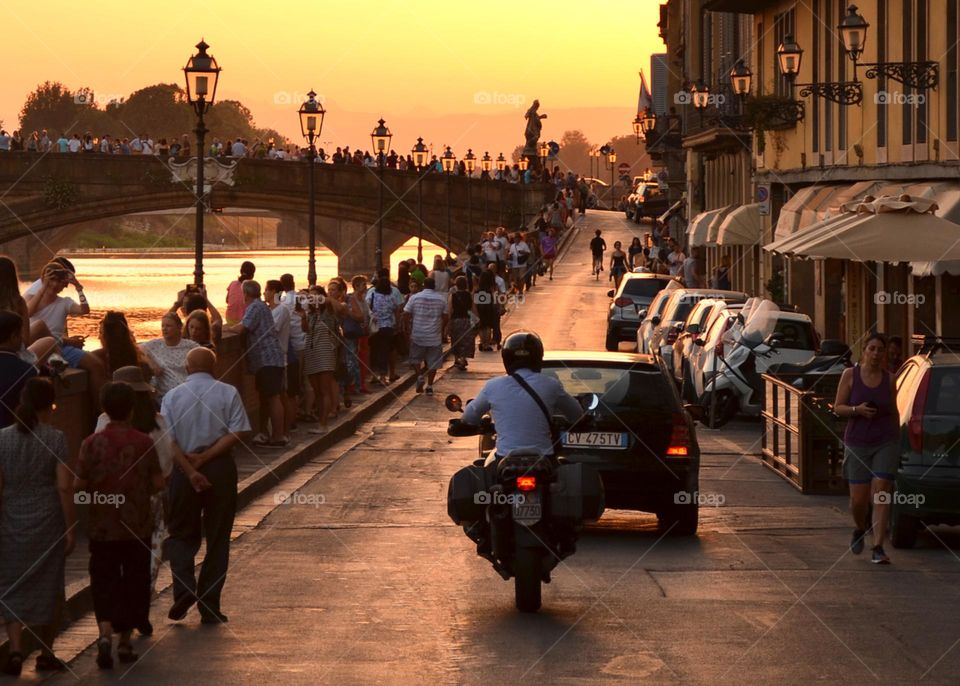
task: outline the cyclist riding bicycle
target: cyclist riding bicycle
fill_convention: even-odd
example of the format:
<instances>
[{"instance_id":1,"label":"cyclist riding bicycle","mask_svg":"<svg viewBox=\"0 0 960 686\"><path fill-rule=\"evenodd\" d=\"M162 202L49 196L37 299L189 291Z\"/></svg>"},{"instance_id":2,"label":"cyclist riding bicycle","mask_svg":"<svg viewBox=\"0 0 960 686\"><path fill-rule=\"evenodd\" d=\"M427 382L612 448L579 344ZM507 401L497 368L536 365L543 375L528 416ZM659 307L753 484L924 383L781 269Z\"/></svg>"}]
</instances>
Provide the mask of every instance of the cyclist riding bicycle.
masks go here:
<instances>
[{"instance_id":1,"label":"cyclist riding bicycle","mask_svg":"<svg viewBox=\"0 0 960 686\"><path fill-rule=\"evenodd\" d=\"M595 236L590 243L590 248L593 259L592 269L591 274L597 274L603 270L603 258L604 252L607 248L605 241L601 236L601 230L595 230Z\"/></svg>"}]
</instances>

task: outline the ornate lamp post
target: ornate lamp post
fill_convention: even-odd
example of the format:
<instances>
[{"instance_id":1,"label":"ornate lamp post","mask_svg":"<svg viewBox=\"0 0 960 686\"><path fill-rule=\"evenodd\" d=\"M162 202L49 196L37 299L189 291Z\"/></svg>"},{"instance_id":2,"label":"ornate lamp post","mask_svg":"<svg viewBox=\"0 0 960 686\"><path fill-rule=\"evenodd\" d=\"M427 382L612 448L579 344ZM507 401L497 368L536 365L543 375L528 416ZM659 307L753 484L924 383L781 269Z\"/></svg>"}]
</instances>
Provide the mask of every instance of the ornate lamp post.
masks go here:
<instances>
[{"instance_id":1,"label":"ornate lamp post","mask_svg":"<svg viewBox=\"0 0 960 686\"><path fill-rule=\"evenodd\" d=\"M546 169L546 161L549 155L549 145L544 141L540 141L538 148L539 157L541 168L544 172Z\"/></svg>"},{"instance_id":2,"label":"ornate lamp post","mask_svg":"<svg viewBox=\"0 0 960 686\"><path fill-rule=\"evenodd\" d=\"M378 119L378 124L371 133L372 146L376 154L379 173L378 227L376 257L376 265L378 270L383 267L383 191L384 185L383 176L387 153L389 152L392 134L385 124L385 119Z\"/></svg>"},{"instance_id":3,"label":"ornate lamp post","mask_svg":"<svg viewBox=\"0 0 960 686\"><path fill-rule=\"evenodd\" d=\"M308 173L309 193L308 228L309 251L308 264L308 282L310 286L315 285L317 279L315 254L316 250L315 219L315 166L316 152L315 141L321 134L325 111L320 103L316 99L316 94L312 89L299 110L301 130L308 143L307 161L309 169Z\"/></svg>"},{"instance_id":4,"label":"ornate lamp post","mask_svg":"<svg viewBox=\"0 0 960 686\"><path fill-rule=\"evenodd\" d=\"M638 113L632 123L632 127L636 137L636 144L639 145L642 135L644 131L643 118L640 113Z\"/></svg>"},{"instance_id":5,"label":"ornate lamp post","mask_svg":"<svg viewBox=\"0 0 960 686\"><path fill-rule=\"evenodd\" d=\"M203 225L204 199L204 159L205 147L204 138L207 130L204 124L204 115L214 103L219 74L221 70L213 56L207 54L208 45L202 40L196 46L198 52L190 58L183 69L186 80L188 102L193 108L198 117L196 130L198 155L196 203L195 255L194 285L199 286L203 285L203 251L204 229Z\"/></svg>"},{"instance_id":6,"label":"ornate lamp post","mask_svg":"<svg viewBox=\"0 0 960 686\"><path fill-rule=\"evenodd\" d=\"M467 181L468 211L467 234L468 238L467 243L469 245L472 234L472 188L471 179L476 167L476 156L472 153L472 149L468 149L468 151L464 158L464 162Z\"/></svg>"},{"instance_id":7,"label":"ornate lamp post","mask_svg":"<svg viewBox=\"0 0 960 686\"><path fill-rule=\"evenodd\" d=\"M641 132L646 140L648 136L649 136L655 132L657 121L657 116L654 110L647 106L641 118Z\"/></svg>"},{"instance_id":8,"label":"ornate lamp post","mask_svg":"<svg viewBox=\"0 0 960 686\"><path fill-rule=\"evenodd\" d=\"M441 162L442 168L447 178L447 209L448 207L446 246L446 255L449 259L450 253L450 246L452 239L452 219L451 196L450 187L451 189L451 182L450 178L456 165L456 157L449 146L447 146L444 153L441 157Z\"/></svg>"},{"instance_id":9,"label":"ornate lamp post","mask_svg":"<svg viewBox=\"0 0 960 686\"><path fill-rule=\"evenodd\" d=\"M521 218L521 225L525 225L525 205L524 203L525 199L523 187L525 183L525 174L521 174L520 190L521 198L520 206ZM528 169L529 161L527 157L521 156L518 164L521 172L525 172Z\"/></svg>"},{"instance_id":10,"label":"ornate lamp post","mask_svg":"<svg viewBox=\"0 0 960 686\"><path fill-rule=\"evenodd\" d=\"M418 189L418 221L419 225L418 236L418 244L417 259L418 263L422 263L422 245L423 223L422 196L422 170L427 164L429 153L429 149L423 142L422 137L418 137L417 142L413 147L411 151L413 161L418 173L417 185Z\"/></svg>"},{"instance_id":11,"label":"ornate lamp post","mask_svg":"<svg viewBox=\"0 0 960 686\"><path fill-rule=\"evenodd\" d=\"M615 210L614 199L615 201L614 175L614 171L616 167L617 154L613 148L609 148L606 157L606 163L611 175L610 191L611 199L611 210Z\"/></svg>"},{"instance_id":12,"label":"ornate lamp post","mask_svg":"<svg viewBox=\"0 0 960 686\"><path fill-rule=\"evenodd\" d=\"M488 214L489 188L489 182L491 178L490 173L493 166L493 159L490 157L489 152L485 152L483 157L480 159L481 171L481 178L483 185L484 207L483 219L481 225L485 231Z\"/></svg>"}]
</instances>

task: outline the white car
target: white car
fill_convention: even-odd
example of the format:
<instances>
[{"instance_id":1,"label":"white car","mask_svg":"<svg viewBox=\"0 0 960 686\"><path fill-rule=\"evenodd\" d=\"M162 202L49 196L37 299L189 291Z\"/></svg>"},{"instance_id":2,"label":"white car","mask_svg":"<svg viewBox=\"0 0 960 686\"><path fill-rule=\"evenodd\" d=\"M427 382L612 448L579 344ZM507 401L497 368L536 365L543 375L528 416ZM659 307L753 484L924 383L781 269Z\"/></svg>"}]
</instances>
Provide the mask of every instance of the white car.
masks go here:
<instances>
[{"instance_id":1,"label":"white car","mask_svg":"<svg viewBox=\"0 0 960 686\"><path fill-rule=\"evenodd\" d=\"M689 376L689 383L684 383L684 397L693 400L702 397L706 383L715 373L715 360L718 367L723 364L715 356L719 351L719 358L723 358L724 350L723 336L736 320L736 316L743 308L743 304L723 302L714 307L702 331L694 341L685 362L686 372Z\"/></svg>"}]
</instances>

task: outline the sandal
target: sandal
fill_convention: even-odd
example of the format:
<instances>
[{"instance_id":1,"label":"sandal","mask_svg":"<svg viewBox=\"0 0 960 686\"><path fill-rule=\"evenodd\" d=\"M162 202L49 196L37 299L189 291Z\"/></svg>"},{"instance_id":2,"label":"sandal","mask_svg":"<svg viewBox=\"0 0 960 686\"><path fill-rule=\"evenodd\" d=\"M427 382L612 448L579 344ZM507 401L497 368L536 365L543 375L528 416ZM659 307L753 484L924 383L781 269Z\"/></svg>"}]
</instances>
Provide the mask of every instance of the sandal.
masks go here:
<instances>
[{"instance_id":1,"label":"sandal","mask_svg":"<svg viewBox=\"0 0 960 686\"><path fill-rule=\"evenodd\" d=\"M10 676L20 676L22 670L23 658L22 654L18 652L11 652L8 656L7 660L2 670L3 673Z\"/></svg>"},{"instance_id":2,"label":"sandal","mask_svg":"<svg viewBox=\"0 0 960 686\"><path fill-rule=\"evenodd\" d=\"M39 654L36 659L36 671L64 671L66 668L66 664L54 655L50 654Z\"/></svg>"}]
</instances>

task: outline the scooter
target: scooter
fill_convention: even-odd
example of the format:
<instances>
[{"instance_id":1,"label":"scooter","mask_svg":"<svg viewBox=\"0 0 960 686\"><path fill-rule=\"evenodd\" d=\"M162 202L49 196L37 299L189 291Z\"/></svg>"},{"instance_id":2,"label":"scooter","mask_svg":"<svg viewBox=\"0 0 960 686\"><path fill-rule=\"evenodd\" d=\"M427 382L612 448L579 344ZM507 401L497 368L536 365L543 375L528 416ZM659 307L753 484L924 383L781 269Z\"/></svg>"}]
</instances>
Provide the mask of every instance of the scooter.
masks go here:
<instances>
[{"instance_id":1,"label":"scooter","mask_svg":"<svg viewBox=\"0 0 960 686\"><path fill-rule=\"evenodd\" d=\"M551 582L550 573L559 562L576 551L576 542L584 522L599 519L604 509L603 485L598 473L588 466L566 462L561 458L528 451L513 451L498 460L492 445L496 429L489 416L485 416L480 426L464 425L459 418L450 420L447 433L453 437L480 435L480 459L454 474L449 485L447 506L449 515L477 545L477 554L491 562L494 569L504 580L515 579L515 605L520 612L536 612L541 606L541 584ZM464 404L457 395L449 395L444 402L450 412L462 412Z\"/></svg>"},{"instance_id":2,"label":"scooter","mask_svg":"<svg viewBox=\"0 0 960 686\"><path fill-rule=\"evenodd\" d=\"M707 383L701 400L706 412L705 423L711 428L720 428L730 421L738 412L757 417L765 406L765 385L761 376L765 373L795 377L790 384L799 389L808 388L821 380L824 375L841 374L850 364L850 348L840 341L824 340L821 345L821 353L800 364L770 362L775 357L780 335L773 333L758 342L742 335L738 343L726 358L714 356L715 365L719 359L720 368L715 370Z\"/></svg>"}]
</instances>

